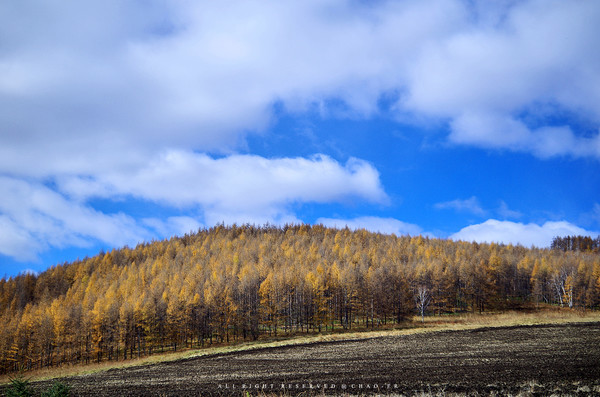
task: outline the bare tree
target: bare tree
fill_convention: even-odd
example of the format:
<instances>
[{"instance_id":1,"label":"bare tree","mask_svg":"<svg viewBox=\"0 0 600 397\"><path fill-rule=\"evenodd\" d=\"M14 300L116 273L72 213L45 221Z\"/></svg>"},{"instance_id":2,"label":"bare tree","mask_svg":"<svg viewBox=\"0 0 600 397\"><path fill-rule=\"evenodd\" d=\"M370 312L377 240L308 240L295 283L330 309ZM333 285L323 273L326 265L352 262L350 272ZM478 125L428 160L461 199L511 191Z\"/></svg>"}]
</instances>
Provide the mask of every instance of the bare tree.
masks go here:
<instances>
[{"instance_id":1,"label":"bare tree","mask_svg":"<svg viewBox=\"0 0 600 397\"><path fill-rule=\"evenodd\" d=\"M417 289L415 296L416 307L422 318L422 322L424 322L424 314L428 307L431 299L431 294L428 288L424 285L420 285Z\"/></svg>"},{"instance_id":2,"label":"bare tree","mask_svg":"<svg viewBox=\"0 0 600 397\"><path fill-rule=\"evenodd\" d=\"M568 270L562 267L558 272L554 274L550 282L555 292L555 295L562 308L566 300L566 302L569 308L573 308L573 291L574 279L576 274L576 270L572 269Z\"/></svg>"}]
</instances>

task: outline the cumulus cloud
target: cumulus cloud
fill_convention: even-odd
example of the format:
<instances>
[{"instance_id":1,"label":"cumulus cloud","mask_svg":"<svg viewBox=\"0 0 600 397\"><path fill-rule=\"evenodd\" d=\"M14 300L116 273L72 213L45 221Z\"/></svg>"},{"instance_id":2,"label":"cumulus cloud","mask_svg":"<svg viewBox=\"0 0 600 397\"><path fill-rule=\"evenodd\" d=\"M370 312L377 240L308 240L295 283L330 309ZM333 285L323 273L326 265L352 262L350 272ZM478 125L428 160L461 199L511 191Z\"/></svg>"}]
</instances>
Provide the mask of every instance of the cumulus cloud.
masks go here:
<instances>
[{"instance_id":1,"label":"cumulus cloud","mask_svg":"<svg viewBox=\"0 0 600 397\"><path fill-rule=\"evenodd\" d=\"M172 150L165 153L152 163L117 173L103 173L91 178L74 176L62 178L58 183L60 189L68 195L82 199L93 197L109 197L125 195L179 207L199 207L204 213L208 225L223 221L262 223L267 222L281 223L298 220L289 211L290 204L340 202L355 199L376 203L385 203L388 199L381 185L378 171L367 162L351 158L344 166L326 155L318 155L311 158L282 158L270 159L253 155L232 155L221 158L214 158L207 155L178 150Z\"/></svg>"},{"instance_id":2,"label":"cumulus cloud","mask_svg":"<svg viewBox=\"0 0 600 397\"><path fill-rule=\"evenodd\" d=\"M557 236L578 235L589 235L593 236L600 235L599 231L588 231L568 222L564 221L553 222L549 221L541 225L530 223L527 224L508 221L501 221L490 219L483 223L468 226L462 229L449 237L455 240L483 242L492 242L508 244L520 244L524 246L549 247L553 238Z\"/></svg>"},{"instance_id":3,"label":"cumulus cloud","mask_svg":"<svg viewBox=\"0 0 600 397\"><path fill-rule=\"evenodd\" d=\"M467 144L487 148L506 148L518 151L530 152L541 158L547 158L568 155L574 157L600 157L600 134L590 137L578 137L569 126L546 126L534 129L530 128L524 122L506 115L498 114L472 113L468 112L455 117L451 123L452 131L450 135L450 140L456 143Z\"/></svg>"},{"instance_id":4,"label":"cumulus cloud","mask_svg":"<svg viewBox=\"0 0 600 397\"><path fill-rule=\"evenodd\" d=\"M451 128L450 141L490 148L502 148L532 152L541 158L560 155L600 157L600 141L597 130L587 137L575 133L569 125L553 125L545 121L541 105L546 104L584 114L597 125L600 115L600 90L597 85L600 81L600 57L595 49L594 37L600 32L596 22L600 16L600 7L596 3L581 1L568 2L537 0L513 3L505 7L488 7L482 2L475 2L478 10L487 10L485 18L477 18L478 12L474 12L476 22L439 41L430 42L409 68L409 88L402 104L415 111L449 119ZM529 113L534 122L527 124L515 115Z\"/></svg>"},{"instance_id":5,"label":"cumulus cloud","mask_svg":"<svg viewBox=\"0 0 600 397\"><path fill-rule=\"evenodd\" d=\"M388 234L405 235L410 235L414 236L423 234L423 230L417 225L403 222L393 218L366 216L349 219L319 218L316 223L331 227L339 228L343 228L347 227L354 230L359 229L365 229L372 232Z\"/></svg>"},{"instance_id":6,"label":"cumulus cloud","mask_svg":"<svg viewBox=\"0 0 600 397\"><path fill-rule=\"evenodd\" d=\"M451 201L436 203L433 208L440 209L452 209L456 211L465 212L471 213L475 215L482 216L486 214L486 212L481 206L477 197L473 196L468 199L456 199Z\"/></svg>"},{"instance_id":7,"label":"cumulus cloud","mask_svg":"<svg viewBox=\"0 0 600 397\"><path fill-rule=\"evenodd\" d=\"M38 253L52 247L77 246L88 246L96 240L116 246L132 244L158 236L167 236L195 231L204 224L211 226L217 223L300 223L291 206L312 203L342 202L356 199L376 203L384 203L389 199L381 186L377 170L368 163L357 159L351 159L344 165L324 155L310 158L285 158L271 159L248 155L233 155L221 158L215 158L187 151L170 151L152 163L116 173L99 172L95 175L82 177L76 176L58 178L53 189L43 184L0 176L0 190L6 195L0 202L0 253L22 260L33 260ZM203 221L189 216L170 217L166 219L148 218L137 221L125 214L105 214L90 207L87 203L94 198L110 199L131 198L149 201L198 212Z\"/></svg>"},{"instance_id":8,"label":"cumulus cloud","mask_svg":"<svg viewBox=\"0 0 600 397\"><path fill-rule=\"evenodd\" d=\"M173 150L167 152L151 163L117 173L101 173L94 177L66 177L58 180L60 190L72 196L82 198L127 195L177 206L191 206L197 204L210 207L217 206L235 209L251 209L269 206L274 203L313 202L323 203L340 200L346 197L357 197L374 202L385 202L386 196L380 183L378 171L367 162L351 158L344 166L326 155L318 155L311 158L280 158L270 159L253 155L233 155L221 158L214 158L204 154Z\"/></svg>"}]
</instances>

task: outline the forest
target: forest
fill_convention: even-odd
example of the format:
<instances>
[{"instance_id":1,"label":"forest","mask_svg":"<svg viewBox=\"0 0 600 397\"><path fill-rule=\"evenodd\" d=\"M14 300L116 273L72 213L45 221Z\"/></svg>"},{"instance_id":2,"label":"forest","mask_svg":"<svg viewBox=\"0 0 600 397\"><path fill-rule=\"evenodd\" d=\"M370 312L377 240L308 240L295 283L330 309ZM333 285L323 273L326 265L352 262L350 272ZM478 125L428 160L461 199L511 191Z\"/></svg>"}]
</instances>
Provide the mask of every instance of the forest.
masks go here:
<instances>
[{"instance_id":1,"label":"forest","mask_svg":"<svg viewBox=\"0 0 600 397\"><path fill-rule=\"evenodd\" d=\"M600 303L600 256L595 249L572 249L573 244L553 244L555 249L528 248L521 246L459 242L442 239L378 234L363 230L335 229L318 225L256 226L218 226L183 236L117 249L89 258L54 266L39 275L27 274L0 280L0 373L46 367L110 360L124 360L165 351L258 339L263 337L395 326L418 316L456 313L529 309L552 305L585 310L596 309Z\"/></svg>"}]
</instances>

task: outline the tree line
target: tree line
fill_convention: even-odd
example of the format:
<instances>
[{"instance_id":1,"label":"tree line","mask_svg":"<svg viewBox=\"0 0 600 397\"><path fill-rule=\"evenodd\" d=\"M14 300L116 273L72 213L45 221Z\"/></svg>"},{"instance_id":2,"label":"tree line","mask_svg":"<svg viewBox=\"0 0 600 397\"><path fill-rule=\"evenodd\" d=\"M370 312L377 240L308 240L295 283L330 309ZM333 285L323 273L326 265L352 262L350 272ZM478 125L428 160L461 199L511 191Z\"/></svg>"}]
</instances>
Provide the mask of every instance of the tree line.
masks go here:
<instances>
[{"instance_id":1,"label":"tree line","mask_svg":"<svg viewBox=\"0 0 600 397\"><path fill-rule=\"evenodd\" d=\"M38 275L26 274L0 281L0 372L103 360L124 360L163 351L300 333L327 332L343 329L373 328L400 323L415 315L525 308L546 304L594 309L600 304L600 256L591 252L527 248L521 246L471 243L421 237L398 236L306 225L270 226L219 226L180 237L127 247L74 262L55 266Z\"/></svg>"},{"instance_id":2,"label":"tree line","mask_svg":"<svg viewBox=\"0 0 600 397\"><path fill-rule=\"evenodd\" d=\"M589 236L583 236L579 235L577 236L566 236L564 237L558 236L554 238L551 244L551 248L564 251L584 251L593 252L597 253L600 252L600 236L597 236L595 239Z\"/></svg>"}]
</instances>

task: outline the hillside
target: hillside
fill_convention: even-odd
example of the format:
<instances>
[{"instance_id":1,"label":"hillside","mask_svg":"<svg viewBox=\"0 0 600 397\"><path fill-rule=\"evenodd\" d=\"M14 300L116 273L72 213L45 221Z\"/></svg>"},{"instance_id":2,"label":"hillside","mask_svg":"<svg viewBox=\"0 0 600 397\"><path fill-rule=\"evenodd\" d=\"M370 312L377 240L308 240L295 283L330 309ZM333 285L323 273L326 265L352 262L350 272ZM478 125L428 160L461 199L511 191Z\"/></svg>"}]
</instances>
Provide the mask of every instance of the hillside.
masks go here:
<instances>
[{"instance_id":1,"label":"hillside","mask_svg":"<svg viewBox=\"0 0 600 397\"><path fill-rule=\"evenodd\" d=\"M600 256L595 253L469 243L419 237L402 237L305 225L284 227L220 226L182 237L125 248L71 263L56 266L37 276L29 274L0 281L0 371L4 373L16 370L104 360L122 360L167 350L257 339L264 335L277 335L387 326L398 323L415 314L432 315L463 311L479 311L533 308L540 304L553 304L567 307L594 308L600 303Z\"/></svg>"}]
</instances>

